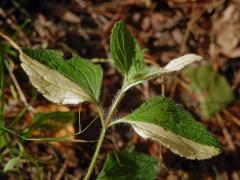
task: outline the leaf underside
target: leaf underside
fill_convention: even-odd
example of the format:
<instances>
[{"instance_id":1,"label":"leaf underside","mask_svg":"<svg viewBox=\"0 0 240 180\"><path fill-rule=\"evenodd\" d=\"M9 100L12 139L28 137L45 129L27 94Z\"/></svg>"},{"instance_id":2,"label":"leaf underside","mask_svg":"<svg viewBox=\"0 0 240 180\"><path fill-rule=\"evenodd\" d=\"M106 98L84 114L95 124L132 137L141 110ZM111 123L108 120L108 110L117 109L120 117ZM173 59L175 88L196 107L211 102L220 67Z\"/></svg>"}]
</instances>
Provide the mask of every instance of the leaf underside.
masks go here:
<instances>
[{"instance_id":1,"label":"leaf underside","mask_svg":"<svg viewBox=\"0 0 240 180\"><path fill-rule=\"evenodd\" d=\"M99 175L98 174L97 180L127 180L125 179L134 180L142 180L146 179L150 180L154 180L157 178L158 168L158 163L156 159L142 153L122 151L123 152L108 154L106 161L102 170Z\"/></svg>"},{"instance_id":2,"label":"leaf underside","mask_svg":"<svg viewBox=\"0 0 240 180\"><path fill-rule=\"evenodd\" d=\"M99 65L95 65L88 61L80 57L74 53L72 58L68 60L65 60L62 52L54 50L44 49L37 49L23 48L20 54L20 58L22 62L22 66L25 71L28 75L33 85L48 99L56 103L67 104L78 104L85 101L98 102L99 100L100 91L103 73L101 68Z\"/></svg>"},{"instance_id":3,"label":"leaf underside","mask_svg":"<svg viewBox=\"0 0 240 180\"><path fill-rule=\"evenodd\" d=\"M174 152L189 159L206 159L219 154L221 150L220 151L220 146L212 134L202 125L199 122L195 121L191 114L186 111L179 105L175 103L171 100L167 98L159 96L161 97L156 97L148 101L141 106L128 116L123 118L118 121L130 123L138 134L143 137L152 139L156 140L172 150Z\"/></svg>"},{"instance_id":4,"label":"leaf underside","mask_svg":"<svg viewBox=\"0 0 240 180\"><path fill-rule=\"evenodd\" d=\"M170 73L181 70L182 69L188 65L196 61L199 61L203 59L202 57L194 54L188 54L175 59L174 59L163 68L154 66L146 67L148 66L141 65L141 70L137 71L133 71L133 73L130 73L130 76L127 81L124 85L124 91L126 91L130 88L136 85L145 81L153 80L158 78L163 75L167 73Z\"/></svg>"}]
</instances>

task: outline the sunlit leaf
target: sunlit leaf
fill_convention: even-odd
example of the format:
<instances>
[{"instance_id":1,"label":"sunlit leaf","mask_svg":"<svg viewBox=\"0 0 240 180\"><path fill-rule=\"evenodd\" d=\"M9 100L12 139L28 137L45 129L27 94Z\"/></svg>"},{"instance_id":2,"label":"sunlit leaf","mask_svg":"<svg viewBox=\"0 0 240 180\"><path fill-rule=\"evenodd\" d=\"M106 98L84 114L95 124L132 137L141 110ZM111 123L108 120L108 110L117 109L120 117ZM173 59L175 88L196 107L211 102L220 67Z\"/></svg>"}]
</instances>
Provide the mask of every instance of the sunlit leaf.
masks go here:
<instances>
[{"instance_id":1,"label":"sunlit leaf","mask_svg":"<svg viewBox=\"0 0 240 180\"><path fill-rule=\"evenodd\" d=\"M198 97L200 102L201 113L204 118L208 118L215 114L216 113L220 112L225 106L231 103L234 99L233 91L232 90L229 84L224 76L218 73L214 72L210 65L206 65L198 68L187 68L184 72L186 76L190 79L189 89L198 95L195 97Z\"/></svg>"},{"instance_id":2,"label":"sunlit leaf","mask_svg":"<svg viewBox=\"0 0 240 180\"><path fill-rule=\"evenodd\" d=\"M128 116L117 121L122 122L130 123L138 134L144 138L149 138L157 141L169 148L174 152L189 159L206 159L217 155L221 152L220 147L218 143L211 133L207 131L207 129L193 118L192 115L182 108L180 105L176 104L171 100L167 98L163 97L155 97L145 103Z\"/></svg>"},{"instance_id":3,"label":"sunlit leaf","mask_svg":"<svg viewBox=\"0 0 240 180\"><path fill-rule=\"evenodd\" d=\"M157 178L158 170L158 163L156 159L147 155L140 153L134 152L130 152L122 151L124 152L114 153L108 154L106 161L102 170L99 175L98 174L97 180L127 180L125 179L134 180L154 180Z\"/></svg>"}]
</instances>

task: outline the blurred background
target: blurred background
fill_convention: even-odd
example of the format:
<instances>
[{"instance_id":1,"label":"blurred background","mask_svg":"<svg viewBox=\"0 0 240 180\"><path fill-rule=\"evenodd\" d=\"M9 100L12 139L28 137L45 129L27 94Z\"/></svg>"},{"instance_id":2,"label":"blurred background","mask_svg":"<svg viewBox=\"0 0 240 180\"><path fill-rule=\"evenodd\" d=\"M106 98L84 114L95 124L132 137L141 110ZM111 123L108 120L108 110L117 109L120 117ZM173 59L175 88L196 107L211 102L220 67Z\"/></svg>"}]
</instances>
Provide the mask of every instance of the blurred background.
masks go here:
<instances>
[{"instance_id":1,"label":"blurred background","mask_svg":"<svg viewBox=\"0 0 240 180\"><path fill-rule=\"evenodd\" d=\"M181 72L168 75L163 78L137 86L129 91L120 106L118 116L124 115L138 107L143 101L153 96L163 94L181 104L188 110L214 134L224 149L222 154L209 160L199 161L193 161L182 158L174 154L169 150L152 141L147 141L137 136L128 125L118 125L109 130L103 146L94 177L101 171L107 153L118 150L131 148L158 158L160 165L158 179L224 179L240 180L240 101L240 0L210 0L206 1L188 0L126 0L112 1L90 0L0 0L0 31L14 39L16 43L22 47L48 48L62 50L66 58L71 57L71 52L77 52L80 56L101 64L104 70L104 77L101 97L103 106L107 108L111 103L114 95L121 86L122 77L111 63L106 62L110 57L109 38L113 24L119 20L124 21L145 52L145 63L164 66L172 59L188 53L194 53L204 57L204 61L197 63ZM0 137L0 179L36 179L36 177L46 179L81 179L85 174L95 148L95 142L83 143L38 141L43 137L62 138L73 134L79 130L79 117L81 122L81 129L88 127L84 132L70 138L93 141L98 138L100 125L95 107L91 104L85 103L80 107L56 105L46 100L34 89L20 65L17 52L10 47L6 42L0 39L0 122L20 136L38 139L37 141L26 141L10 132L2 131Z\"/></svg>"}]
</instances>

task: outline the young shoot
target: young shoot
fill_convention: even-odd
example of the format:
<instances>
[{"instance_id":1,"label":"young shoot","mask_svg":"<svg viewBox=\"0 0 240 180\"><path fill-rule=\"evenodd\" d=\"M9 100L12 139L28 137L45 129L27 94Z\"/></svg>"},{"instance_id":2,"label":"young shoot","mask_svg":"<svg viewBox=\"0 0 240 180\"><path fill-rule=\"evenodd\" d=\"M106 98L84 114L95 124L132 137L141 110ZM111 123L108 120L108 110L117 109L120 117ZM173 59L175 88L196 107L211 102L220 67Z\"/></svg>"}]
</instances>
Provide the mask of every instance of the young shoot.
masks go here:
<instances>
[{"instance_id":1,"label":"young shoot","mask_svg":"<svg viewBox=\"0 0 240 180\"><path fill-rule=\"evenodd\" d=\"M90 178L95 166L105 135L107 128L120 123L126 123L133 127L133 128L139 136L156 141L168 148L173 152L188 159L207 159L217 155L221 152L220 146L212 134L201 124L195 120L193 116L182 107L170 99L165 97L159 96L154 97L144 103L132 113L118 119L114 119L121 101L124 96L130 88L143 82L153 80L161 77L166 74L181 70L186 66L196 61L202 60L202 57L194 54L188 54L178 58L174 59L164 67L146 66L144 63L144 55L142 50L123 22L119 21L115 25L112 30L110 41L111 52L114 64L124 77L123 85L117 94L111 107L105 112L103 110L100 96L103 75L103 71L100 65L93 64L91 60L85 59L74 53L71 59L66 61L62 52L56 50L44 49L21 48L11 40L2 35L6 39L11 43L14 48L18 50L22 68L25 71L34 87L46 98L55 103L77 105L84 102L94 103L98 109L100 119L102 127L101 131L93 157L85 177L85 180ZM111 165L115 159L113 155L109 155L102 171L97 179L121 179L120 176L135 177L134 173L129 173L129 169L116 167ZM154 160L141 154L133 153L134 155L125 152L120 154L120 162L134 164L135 168L142 167L143 160L152 163L152 167L156 168ZM152 173L151 168L144 174L143 172L141 177L146 177L147 173ZM148 176L151 180L157 177L153 174ZM119 175L113 174L114 171L118 171ZM129 160L134 157L136 160ZM111 166L112 168L106 169Z\"/></svg>"}]
</instances>

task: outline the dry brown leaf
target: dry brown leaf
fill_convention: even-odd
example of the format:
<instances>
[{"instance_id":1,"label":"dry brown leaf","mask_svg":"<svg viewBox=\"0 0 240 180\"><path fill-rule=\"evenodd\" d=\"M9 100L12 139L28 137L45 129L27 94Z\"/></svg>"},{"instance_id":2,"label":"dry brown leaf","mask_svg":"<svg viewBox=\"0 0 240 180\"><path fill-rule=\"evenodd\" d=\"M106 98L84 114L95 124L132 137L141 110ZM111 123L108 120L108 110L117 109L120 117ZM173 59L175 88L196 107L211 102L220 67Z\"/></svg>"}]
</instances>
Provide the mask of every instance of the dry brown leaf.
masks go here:
<instances>
[{"instance_id":1,"label":"dry brown leaf","mask_svg":"<svg viewBox=\"0 0 240 180\"><path fill-rule=\"evenodd\" d=\"M214 21L214 29L216 32L216 41L217 43L221 48L222 53L227 56L231 58L235 58L240 56L238 48L238 46L240 42L240 33L239 35L240 27L240 3L236 3L236 4L233 3L224 10L223 14L219 20Z\"/></svg>"}]
</instances>

